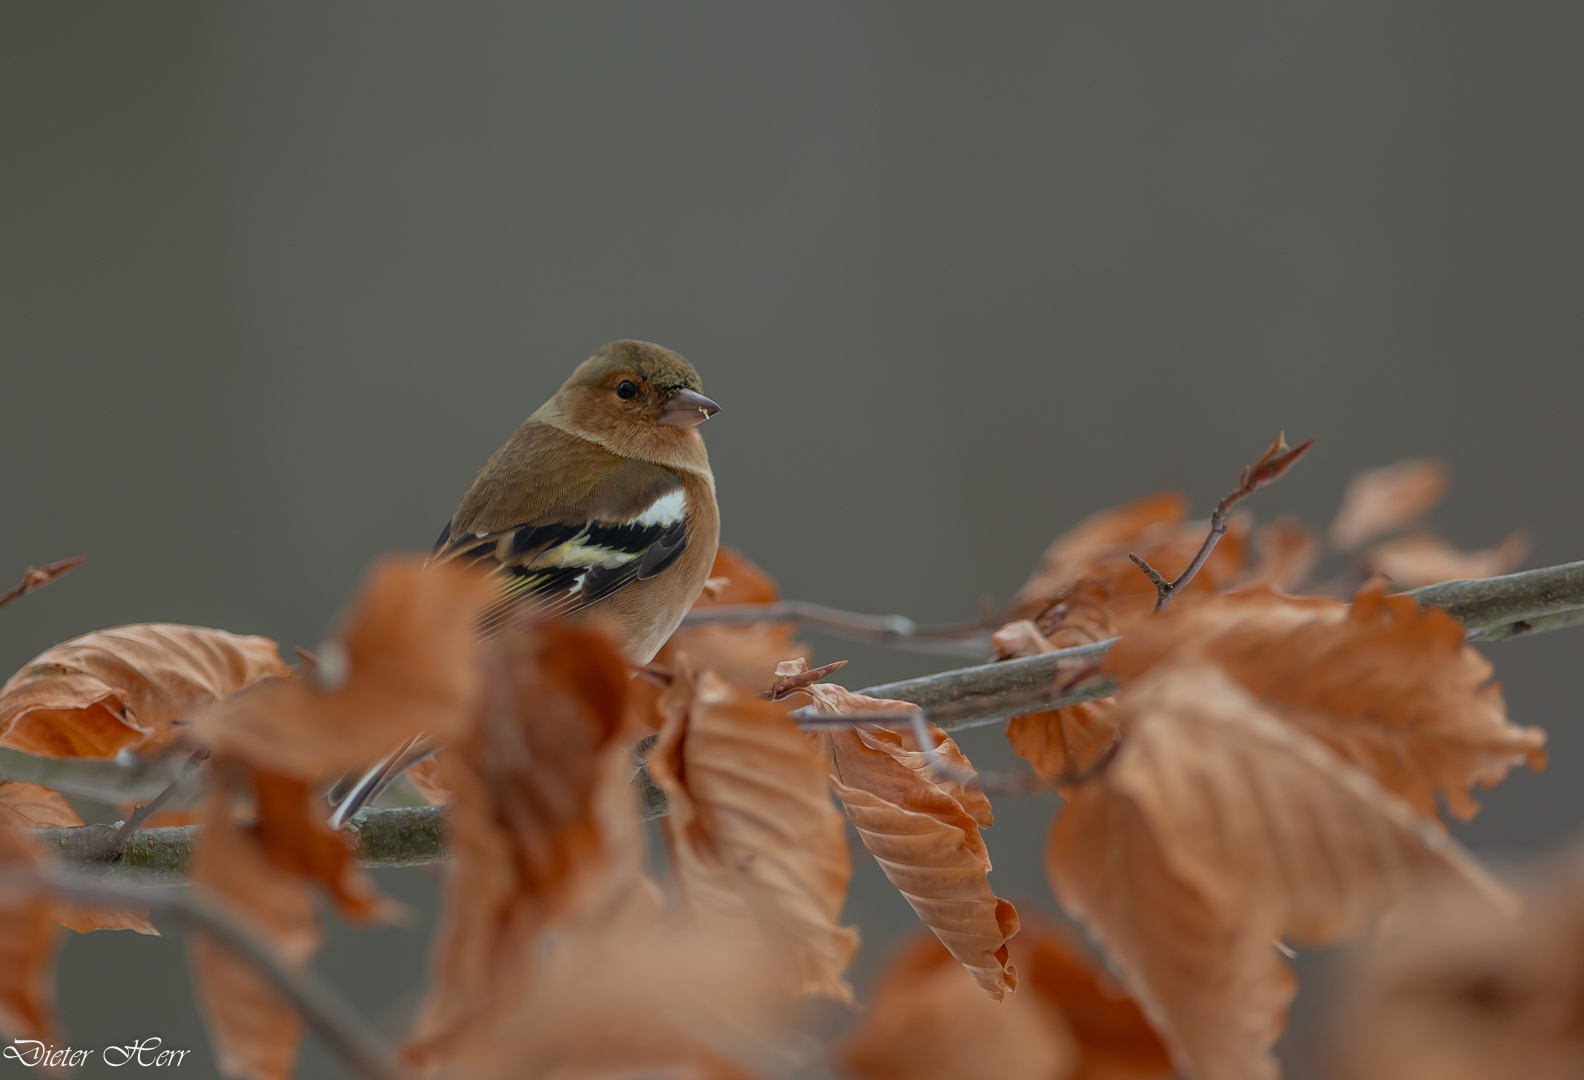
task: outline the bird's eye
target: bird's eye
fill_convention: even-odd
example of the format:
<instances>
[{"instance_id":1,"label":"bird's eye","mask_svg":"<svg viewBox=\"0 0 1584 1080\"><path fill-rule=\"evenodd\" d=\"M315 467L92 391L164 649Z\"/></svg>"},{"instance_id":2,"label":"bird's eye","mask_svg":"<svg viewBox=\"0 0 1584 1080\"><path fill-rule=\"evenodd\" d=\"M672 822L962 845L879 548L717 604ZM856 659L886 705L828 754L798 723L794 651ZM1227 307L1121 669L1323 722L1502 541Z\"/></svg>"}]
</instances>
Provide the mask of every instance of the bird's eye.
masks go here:
<instances>
[{"instance_id":1,"label":"bird's eye","mask_svg":"<svg viewBox=\"0 0 1584 1080\"><path fill-rule=\"evenodd\" d=\"M619 383L617 390L618 396L623 399L631 399L637 396L638 391L636 386L631 380L624 380Z\"/></svg>"}]
</instances>

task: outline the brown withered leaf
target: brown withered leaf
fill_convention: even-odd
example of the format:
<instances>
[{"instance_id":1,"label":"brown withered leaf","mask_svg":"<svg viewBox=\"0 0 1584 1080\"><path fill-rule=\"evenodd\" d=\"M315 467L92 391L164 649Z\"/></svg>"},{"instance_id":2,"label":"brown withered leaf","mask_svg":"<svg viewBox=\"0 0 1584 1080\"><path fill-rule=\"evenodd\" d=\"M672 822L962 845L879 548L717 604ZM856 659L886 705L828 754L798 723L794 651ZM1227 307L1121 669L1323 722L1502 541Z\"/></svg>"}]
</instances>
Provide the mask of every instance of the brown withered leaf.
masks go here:
<instances>
[{"instance_id":1,"label":"brown withered leaf","mask_svg":"<svg viewBox=\"0 0 1584 1080\"><path fill-rule=\"evenodd\" d=\"M1029 762L1041 779L1053 783L1086 773L1109 750L1117 735L1115 699L1101 699L1011 718L1004 732L1016 753ZM1066 636L1061 647L1046 637L1033 622L1022 620L1005 625L991 638L997 660L1037 655L1084 642ZM1064 621L1053 629L1057 636L1092 633L1090 620L1079 618ZM1096 636L1087 640L1104 640Z\"/></svg>"},{"instance_id":2,"label":"brown withered leaf","mask_svg":"<svg viewBox=\"0 0 1584 1080\"><path fill-rule=\"evenodd\" d=\"M1047 1080L1071 1077L1080 1056L1075 1040L1061 1014L1025 991L996 1002L987 998L963 972L946 947L928 933L913 937L890 961L862 1023L837 1048L837 1057L852 1075L869 1080L959 1080L966 1077L994 1077L998 1080Z\"/></svg>"},{"instance_id":3,"label":"brown withered leaf","mask_svg":"<svg viewBox=\"0 0 1584 1080\"><path fill-rule=\"evenodd\" d=\"M763 622L743 625L709 625L677 629L653 660L658 665L674 668L678 654L686 654L696 670L713 670L756 693L769 689L774 681L776 664L795 657L813 655L807 646L793 641L797 628L793 623ZM711 572L711 579L726 579L712 594L702 595L694 605L695 610L719 606L772 603L780 598L775 580L735 550L724 546L719 548Z\"/></svg>"},{"instance_id":4,"label":"brown withered leaf","mask_svg":"<svg viewBox=\"0 0 1584 1080\"><path fill-rule=\"evenodd\" d=\"M1371 573L1384 575L1401 587L1410 589L1452 580L1489 578L1517 569L1532 548L1529 539L1522 533L1512 533L1495 548L1474 552L1460 552L1438 536L1419 534L1385 542L1371 549L1366 556L1366 566Z\"/></svg>"},{"instance_id":5,"label":"brown withered leaf","mask_svg":"<svg viewBox=\"0 0 1584 1080\"><path fill-rule=\"evenodd\" d=\"M386 556L369 569L332 645L321 651L318 670L255 686L208 711L193 725L195 737L220 751L275 773L311 780L367 766L395 747L423 733L446 742L466 727L480 692L477 622L483 609L497 594L497 586L481 575L447 563L426 569L416 556Z\"/></svg>"},{"instance_id":6,"label":"brown withered leaf","mask_svg":"<svg viewBox=\"0 0 1584 1080\"><path fill-rule=\"evenodd\" d=\"M990 805L979 787L957 777L972 776L971 766L952 740L934 728L940 757L954 773L950 778L936 778L922 752L907 749L899 732L863 728L824 730L819 736L830 763L830 784L867 849L917 913L993 1000L1000 1000L1016 986L1016 971L1010 962L1007 941L1017 933L1017 913L1012 904L993 895L987 876L992 867L979 829L992 823ZM827 713L900 712L915 708L909 704L857 695L833 684L821 683L807 688L819 710Z\"/></svg>"},{"instance_id":7,"label":"brown withered leaf","mask_svg":"<svg viewBox=\"0 0 1584 1080\"><path fill-rule=\"evenodd\" d=\"M125 748L140 750L162 744L171 738L173 722L189 719L241 687L287 670L273 641L262 637L245 637L207 628L169 624L137 624L88 634L49 649L22 668L0 690L0 745L43 756L109 758Z\"/></svg>"},{"instance_id":8,"label":"brown withered leaf","mask_svg":"<svg viewBox=\"0 0 1584 1080\"><path fill-rule=\"evenodd\" d=\"M1353 551L1370 541L1408 527L1422 518L1441 498L1447 488L1449 473L1445 464L1435 459L1409 459L1381 468L1359 472L1350 481L1338 513L1329 530L1331 544L1341 552Z\"/></svg>"},{"instance_id":9,"label":"brown withered leaf","mask_svg":"<svg viewBox=\"0 0 1584 1080\"><path fill-rule=\"evenodd\" d=\"M1579 1004L1584 996L1584 863L1577 847L1536 872L1526 884L1524 916L1515 920L1494 920L1466 895L1431 890L1393 915L1369 947L1357 950L1335 998L1340 1012L1327 1036L1333 1050L1330 1074L1348 1080L1479 1080L1506 1076L1537 1080L1570 1080L1584 1074L1584 1029L1579 1022Z\"/></svg>"},{"instance_id":10,"label":"brown withered leaf","mask_svg":"<svg viewBox=\"0 0 1584 1080\"><path fill-rule=\"evenodd\" d=\"M1105 586L1114 632L1125 633L1153 612L1158 593L1152 583L1127 556L1135 552L1169 579L1183 571L1203 544L1209 524L1185 521L1187 503L1179 493L1165 492L1090 516L1051 544L1032 577L1019 592L1003 617L1008 621L1040 618L1046 611L1068 598L1079 584L1090 580ZM1248 518L1233 514L1228 530L1196 577L1187 585L1178 602L1226 589L1243 573Z\"/></svg>"},{"instance_id":11,"label":"brown withered leaf","mask_svg":"<svg viewBox=\"0 0 1584 1080\"><path fill-rule=\"evenodd\" d=\"M251 929L272 944L287 967L305 970L322 941L312 895L305 880L278 867L250 832L232 823L232 803L238 792L235 772L223 769L213 772L204 825L193 849L192 880L219 893L246 918ZM285 1080L292 1075L304 1024L296 1012L252 966L206 934L195 934L190 941L189 953L196 994L223 1075L251 1080Z\"/></svg>"},{"instance_id":12,"label":"brown withered leaf","mask_svg":"<svg viewBox=\"0 0 1584 1080\"><path fill-rule=\"evenodd\" d=\"M84 824L82 818L62 795L42 785L18 781L0 782L0 825L17 829L78 827ZM90 908L59 904L55 907L55 920L80 934L102 929L130 929L143 934L158 936L158 930L150 923L147 910L123 908Z\"/></svg>"},{"instance_id":13,"label":"brown withered leaf","mask_svg":"<svg viewBox=\"0 0 1584 1080\"><path fill-rule=\"evenodd\" d=\"M334 901L341 914L355 922L394 921L400 917L400 907L380 896L370 877L357 868L354 845L346 833L328 828L322 803L313 787L299 779L258 770L251 773L257 820L249 830L270 863L289 875L320 884ZM225 760L217 760L216 767L226 768Z\"/></svg>"},{"instance_id":14,"label":"brown withered leaf","mask_svg":"<svg viewBox=\"0 0 1584 1080\"><path fill-rule=\"evenodd\" d=\"M836 671L847 665L848 661L840 660L815 668L809 668L805 657L791 661L785 661L778 664L775 670L775 678L771 687L761 695L774 702L803 691L809 686L828 677Z\"/></svg>"},{"instance_id":15,"label":"brown withered leaf","mask_svg":"<svg viewBox=\"0 0 1584 1080\"><path fill-rule=\"evenodd\" d=\"M1296 521L1282 520L1264 525L1255 530L1252 541L1256 554L1256 561L1239 584L1243 586L1263 585L1285 593L1300 592L1307 582L1319 553L1319 540L1308 527Z\"/></svg>"},{"instance_id":16,"label":"brown withered leaf","mask_svg":"<svg viewBox=\"0 0 1584 1080\"><path fill-rule=\"evenodd\" d=\"M1421 612L1411 597L1385 595L1379 586L1362 590L1350 604L1328 598L1291 598L1260 587L1206 600L1186 610L1171 609L1126 637L1106 658L1104 670L1122 685L1169 659L1200 656L1216 664L1288 722L1318 738L1431 818L1435 816L1438 789L1453 814L1466 821L1478 809L1469 792L1475 784L1491 787L1518 763L1543 768L1544 732L1510 724L1489 661L1464 643L1463 626L1439 608Z\"/></svg>"},{"instance_id":17,"label":"brown withered leaf","mask_svg":"<svg viewBox=\"0 0 1584 1080\"><path fill-rule=\"evenodd\" d=\"M452 802L452 794L443 784L440 777L440 756L437 754L407 769L406 776L421 796L432 806Z\"/></svg>"},{"instance_id":18,"label":"brown withered leaf","mask_svg":"<svg viewBox=\"0 0 1584 1080\"><path fill-rule=\"evenodd\" d=\"M1060 1014L1076 1045L1076 1063L1065 1080L1167 1080L1175 1071L1168 1051L1149 1024L1138 1004L1128 997L1113 975L1100 968L1088 949L1080 945L1071 933L1039 918L1024 926L1011 945L1022 978L1021 998L1033 998Z\"/></svg>"},{"instance_id":19,"label":"brown withered leaf","mask_svg":"<svg viewBox=\"0 0 1584 1080\"><path fill-rule=\"evenodd\" d=\"M726 921L759 930L772 954L785 956L793 992L820 994L851 1004L853 991L842 976L859 944L856 932L838 924L851 872L843 819L830 800L824 758L816 744L788 717L789 707L763 699L707 670L694 675L683 661L659 705L666 722L647 760L651 778L666 794L670 813L660 821L685 904L701 927L716 928Z\"/></svg>"},{"instance_id":20,"label":"brown withered leaf","mask_svg":"<svg viewBox=\"0 0 1584 1080\"><path fill-rule=\"evenodd\" d=\"M1394 904L1430 880L1456 881L1479 893L1499 911L1514 911L1513 899L1436 827L1318 741L1285 723L1214 666L1186 664L1159 668L1122 691L1122 748L1104 777L1076 789L1054 825L1046 865L1063 908L1082 920L1112 960L1184 1071L1203 1080L1273 1080L1279 1072L1268 1050L1281 1030L1295 980L1271 944L1285 936L1313 946L1358 935Z\"/></svg>"},{"instance_id":21,"label":"brown withered leaf","mask_svg":"<svg viewBox=\"0 0 1584 1080\"><path fill-rule=\"evenodd\" d=\"M455 795L446 820L451 855L441 922L431 960L430 990L405 1053L414 1064L431 1067L484 1051L493 1027L521 1005L531 989L535 939L547 925L570 910L603 866L606 846L594 812L596 788L607 775L625 788L631 773L631 747L618 738L626 706L628 670L610 642L591 629L549 623L506 629L484 651L485 687L473 728L446 748L440 767L440 782Z\"/></svg>"},{"instance_id":22,"label":"brown withered leaf","mask_svg":"<svg viewBox=\"0 0 1584 1080\"><path fill-rule=\"evenodd\" d=\"M29 566L25 572L21 582L0 596L0 607L3 607L20 597L51 583L85 561L85 556L75 556L37 568Z\"/></svg>"},{"instance_id":23,"label":"brown withered leaf","mask_svg":"<svg viewBox=\"0 0 1584 1080\"><path fill-rule=\"evenodd\" d=\"M48 898L21 887L15 880L0 880L0 1030L15 1038L51 1041L58 1027L54 1003L54 966L60 934L53 920L54 905ZM43 867L45 855L21 831L9 825L0 824L0 874L6 879L26 875Z\"/></svg>"}]
</instances>

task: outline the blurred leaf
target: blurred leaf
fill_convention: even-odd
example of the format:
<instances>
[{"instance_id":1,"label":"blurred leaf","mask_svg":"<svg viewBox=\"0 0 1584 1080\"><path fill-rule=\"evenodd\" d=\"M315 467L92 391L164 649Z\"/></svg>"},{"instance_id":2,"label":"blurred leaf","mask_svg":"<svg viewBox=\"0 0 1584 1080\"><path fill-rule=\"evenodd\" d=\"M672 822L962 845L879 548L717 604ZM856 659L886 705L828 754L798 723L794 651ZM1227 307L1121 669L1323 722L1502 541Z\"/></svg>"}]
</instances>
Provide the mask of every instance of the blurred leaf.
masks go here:
<instances>
[{"instance_id":1,"label":"blurred leaf","mask_svg":"<svg viewBox=\"0 0 1584 1080\"><path fill-rule=\"evenodd\" d=\"M1410 589L1452 580L1489 578L1512 571L1521 564L1532 548L1529 539L1522 533L1512 533L1495 548L1476 552L1460 552L1441 538L1427 534L1418 534L1385 542L1371 549L1366 556L1366 565L1371 573L1384 575L1399 586Z\"/></svg>"},{"instance_id":2,"label":"blurred leaf","mask_svg":"<svg viewBox=\"0 0 1584 1080\"><path fill-rule=\"evenodd\" d=\"M1406 528L1419 520L1440 501L1447 487L1449 472L1445 464L1435 459L1411 459L1378 469L1361 471L1352 478L1345 493L1342 505L1329 530L1331 544L1340 551L1350 552L1372 540Z\"/></svg>"},{"instance_id":3,"label":"blurred leaf","mask_svg":"<svg viewBox=\"0 0 1584 1080\"><path fill-rule=\"evenodd\" d=\"M655 657L656 664L674 668L678 654L686 654L695 670L712 670L738 684L756 692L766 691L774 684L776 664L799 656L812 657L811 649L793 640L798 628L794 623L765 622L742 625L708 625L678 629ZM720 547L711 571L711 579L725 579L711 594L701 595L694 609L733 605L773 603L780 598L775 580L732 548Z\"/></svg>"},{"instance_id":4,"label":"blurred leaf","mask_svg":"<svg viewBox=\"0 0 1584 1080\"><path fill-rule=\"evenodd\" d=\"M57 1021L54 1002L54 968L60 933L53 920L54 904L47 897L0 883L0 1029L14 1038L50 1041L56 1037ZM43 866L46 857L21 831L8 824L0 824L0 874L24 875Z\"/></svg>"}]
</instances>

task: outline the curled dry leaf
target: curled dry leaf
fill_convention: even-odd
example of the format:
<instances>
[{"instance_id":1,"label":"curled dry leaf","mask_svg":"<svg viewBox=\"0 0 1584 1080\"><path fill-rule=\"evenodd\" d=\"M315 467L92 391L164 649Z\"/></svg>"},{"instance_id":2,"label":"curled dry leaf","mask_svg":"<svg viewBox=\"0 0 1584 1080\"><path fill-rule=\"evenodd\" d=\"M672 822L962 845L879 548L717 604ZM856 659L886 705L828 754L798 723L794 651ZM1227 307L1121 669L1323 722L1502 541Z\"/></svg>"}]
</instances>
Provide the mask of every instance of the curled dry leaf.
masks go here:
<instances>
[{"instance_id":1,"label":"curled dry leaf","mask_svg":"<svg viewBox=\"0 0 1584 1080\"><path fill-rule=\"evenodd\" d=\"M66 828L83 826L83 819L62 795L42 785L18 781L0 782L0 825L16 829ZM80 933L103 929L130 929L143 934L158 936L158 931L150 922L146 910L119 908L90 908L57 904L54 917L60 924Z\"/></svg>"},{"instance_id":2,"label":"curled dry leaf","mask_svg":"<svg viewBox=\"0 0 1584 1080\"><path fill-rule=\"evenodd\" d=\"M548 623L510 628L486 645L484 656L485 687L473 728L446 748L440 767L440 782L455 795L446 823L450 857L442 918L431 960L430 992L421 1009L407 1057L418 1065L439 1065L484 1050L495 1025L519 1007L531 989L534 941L545 927L572 907L604 864L606 844L595 814L595 793L604 776L625 789L631 772L631 748L617 737L625 713L628 678L624 663L606 638L585 628Z\"/></svg>"},{"instance_id":3,"label":"curled dry leaf","mask_svg":"<svg viewBox=\"0 0 1584 1080\"><path fill-rule=\"evenodd\" d=\"M108 758L127 748L142 751L170 740L174 721L189 719L245 685L287 671L274 642L266 638L239 636L208 628L168 624L137 624L92 633L49 649L21 669L0 690L0 745L43 756Z\"/></svg>"},{"instance_id":4,"label":"curled dry leaf","mask_svg":"<svg viewBox=\"0 0 1584 1080\"><path fill-rule=\"evenodd\" d=\"M1252 537L1257 560L1239 584L1243 586L1263 585L1285 593L1300 592L1308 580L1319 553L1319 540L1308 527L1296 521L1285 520L1273 522L1258 528Z\"/></svg>"},{"instance_id":5,"label":"curled dry leaf","mask_svg":"<svg viewBox=\"0 0 1584 1080\"><path fill-rule=\"evenodd\" d=\"M850 1073L865 1080L960 1080L965 1077L994 1077L998 1080L1047 1080L1071 1077L1079 1056L1073 1035L1060 1013L1029 993L1019 993L999 1002L989 1000L964 974L947 949L932 934L913 937L891 961L862 1022L838 1048L837 1055Z\"/></svg>"},{"instance_id":6,"label":"curled dry leaf","mask_svg":"<svg viewBox=\"0 0 1584 1080\"><path fill-rule=\"evenodd\" d=\"M1544 732L1511 724L1488 660L1463 643L1463 626L1440 609L1421 611L1411 597L1386 595L1376 586L1359 592L1352 604L1325 598L1290 598L1259 588L1210 599L1184 611L1171 610L1126 637L1107 657L1104 670L1122 685L1173 658L1201 657L1215 663L1283 719L1319 739L1429 817L1436 817L1438 789L1455 815L1466 820L1478 809L1469 792L1475 784L1491 787L1518 763L1543 768Z\"/></svg>"},{"instance_id":7,"label":"curled dry leaf","mask_svg":"<svg viewBox=\"0 0 1584 1080\"><path fill-rule=\"evenodd\" d=\"M20 830L7 824L0 824L0 1029L14 1038L51 1041L57 1028L54 1004L54 962L59 940L52 901L26 887L26 878L43 866L46 857Z\"/></svg>"},{"instance_id":8,"label":"curled dry leaf","mask_svg":"<svg viewBox=\"0 0 1584 1080\"><path fill-rule=\"evenodd\" d=\"M1052 784L1087 772L1110 750L1117 733L1115 700L1107 698L1016 717L1007 722L1006 735L1016 753L1030 763L1040 778ZM1094 611L1092 600L1087 607L1072 607L1052 630L1062 644L1047 638L1033 622L1022 620L1005 625L992 638L998 660L1043 654L1090 640L1103 640L1109 627L1104 610ZM1056 611L1067 605L1059 604L1051 611Z\"/></svg>"},{"instance_id":9,"label":"curled dry leaf","mask_svg":"<svg viewBox=\"0 0 1584 1080\"><path fill-rule=\"evenodd\" d=\"M1007 943L1018 931L1016 908L993 894L987 878L992 865L979 830L992 824L990 804L978 786L955 777L973 775L966 757L944 733L932 728L939 757L952 771L951 778L935 778L924 753L907 749L900 732L862 728L824 730L819 736L830 764L830 783L865 846L921 918L993 1000L1000 1000L1016 986L1016 971L1010 962ZM827 682L806 689L821 713L905 712L914 706L852 693Z\"/></svg>"},{"instance_id":10,"label":"curled dry leaf","mask_svg":"<svg viewBox=\"0 0 1584 1080\"><path fill-rule=\"evenodd\" d=\"M859 943L855 931L838 923L851 872L843 821L828 795L825 760L816 744L789 718L789 707L765 700L707 670L694 676L683 661L658 707L666 720L648 760L650 776L665 793L671 813L660 820L685 904L700 927L715 928L727 922L762 934L770 953L786 957L790 989L852 1003L852 991L843 976Z\"/></svg>"},{"instance_id":11,"label":"curled dry leaf","mask_svg":"<svg viewBox=\"0 0 1584 1080\"><path fill-rule=\"evenodd\" d=\"M1418 534L1382 543L1369 551L1365 563L1371 573L1384 575L1400 586L1410 589L1452 580L1488 578L1509 572L1519 566L1530 551L1530 541L1523 533L1513 533L1494 548L1476 552L1461 552L1442 539L1428 534Z\"/></svg>"},{"instance_id":12,"label":"curled dry leaf","mask_svg":"<svg viewBox=\"0 0 1584 1080\"><path fill-rule=\"evenodd\" d=\"M1166 492L1092 515L1055 541L1045 553L1034 574L1018 593L1005 615L1005 620L1038 619L1051 608L1071 596L1076 587L1087 580L1104 585L1115 633L1125 633L1153 612L1158 593L1151 582L1127 556L1134 552L1170 580L1187 567L1202 546L1209 524L1185 521L1187 504L1179 493ZM1247 517L1233 515L1227 533L1177 601L1226 589L1243 573Z\"/></svg>"},{"instance_id":13,"label":"curled dry leaf","mask_svg":"<svg viewBox=\"0 0 1584 1080\"><path fill-rule=\"evenodd\" d=\"M796 624L765 622L742 625L707 625L677 629L655 657L655 663L673 668L678 654L686 654L695 668L712 670L757 693L771 688L777 663L800 655L812 655L807 647L794 641ZM710 579L726 579L713 592L702 595L693 607L697 609L719 606L772 603L780 599L776 581L734 549L723 546L718 549Z\"/></svg>"},{"instance_id":14,"label":"curled dry leaf","mask_svg":"<svg viewBox=\"0 0 1584 1080\"><path fill-rule=\"evenodd\" d=\"M1353 551L1370 541L1408 527L1422 518L1440 499L1446 490L1449 474L1445 464L1435 459L1412 459L1356 474L1349 483L1340 509L1329 530L1331 545L1343 552Z\"/></svg>"},{"instance_id":15,"label":"curled dry leaf","mask_svg":"<svg viewBox=\"0 0 1584 1080\"><path fill-rule=\"evenodd\" d=\"M1122 749L1103 778L1076 789L1053 827L1046 865L1062 907L1082 920L1103 947L1185 1071L1203 1080L1273 1080L1279 1072L1268 1050L1281 1030L1295 983L1272 944L1284 937L1316 945L1355 936L1414 889L1435 879L1463 884L1503 911L1513 911L1513 900L1440 830L1320 742L1289 726L1213 665L1160 667L1122 691Z\"/></svg>"},{"instance_id":16,"label":"curled dry leaf","mask_svg":"<svg viewBox=\"0 0 1584 1080\"><path fill-rule=\"evenodd\" d=\"M1328 1043L1335 1048L1330 1074L1348 1080L1485 1080L1492 1077L1522 1077L1526 1080L1570 1080L1584 1074L1584 1031L1579 1022L1579 1003L1584 997L1584 862L1576 848L1537 874L1526 889L1524 916L1515 920L1491 920L1483 907L1457 891L1427 891L1391 917L1376 941L1353 958L1336 999L1340 1008Z\"/></svg>"},{"instance_id":17,"label":"curled dry leaf","mask_svg":"<svg viewBox=\"0 0 1584 1080\"><path fill-rule=\"evenodd\" d=\"M215 770L206 804L206 820L193 849L192 880L221 894L277 952L287 967L306 970L321 941L312 894L304 878L282 870L250 832L231 822L232 803L238 792L234 770ZM249 963L206 934L194 934L189 949L196 994L223 1075L248 1080L285 1080L292 1075L304 1024L294 1009Z\"/></svg>"},{"instance_id":18,"label":"curled dry leaf","mask_svg":"<svg viewBox=\"0 0 1584 1080\"><path fill-rule=\"evenodd\" d=\"M496 596L496 586L479 574L448 563L425 569L419 557L389 555L370 569L333 642L321 651L316 670L256 686L203 715L195 725L195 735L210 746L272 772L312 780L366 766L400 744L424 734L447 742L465 727L480 691L477 625L481 610Z\"/></svg>"},{"instance_id":19,"label":"curled dry leaf","mask_svg":"<svg viewBox=\"0 0 1584 1080\"><path fill-rule=\"evenodd\" d=\"M848 661L840 660L812 669L808 668L806 658L799 658L793 661L785 661L778 664L775 670L775 678L771 686L762 696L773 701L782 700L829 676L846 665Z\"/></svg>"}]
</instances>

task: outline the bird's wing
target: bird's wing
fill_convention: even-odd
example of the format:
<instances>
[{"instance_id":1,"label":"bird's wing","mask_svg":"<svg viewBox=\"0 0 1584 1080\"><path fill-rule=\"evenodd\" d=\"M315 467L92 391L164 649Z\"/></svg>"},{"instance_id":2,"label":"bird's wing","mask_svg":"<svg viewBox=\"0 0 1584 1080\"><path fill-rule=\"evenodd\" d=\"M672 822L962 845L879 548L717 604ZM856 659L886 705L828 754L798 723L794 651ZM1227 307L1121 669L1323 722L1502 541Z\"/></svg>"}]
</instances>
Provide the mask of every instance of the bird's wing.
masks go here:
<instances>
[{"instance_id":1,"label":"bird's wing","mask_svg":"<svg viewBox=\"0 0 1584 1080\"><path fill-rule=\"evenodd\" d=\"M620 457L544 424L528 424L489 462L438 540L430 562L455 561L486 567L505 578L502 599L485 614L485 629L492 629L515 611L529 608L553 616L570 615L629 584L658 574L681 556L687 545L687 497L679 476L662 466Z\"/></svg>"}]
</instances>

